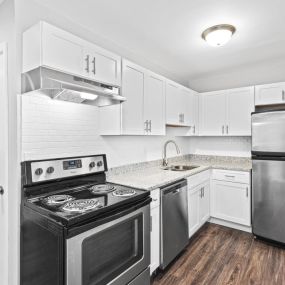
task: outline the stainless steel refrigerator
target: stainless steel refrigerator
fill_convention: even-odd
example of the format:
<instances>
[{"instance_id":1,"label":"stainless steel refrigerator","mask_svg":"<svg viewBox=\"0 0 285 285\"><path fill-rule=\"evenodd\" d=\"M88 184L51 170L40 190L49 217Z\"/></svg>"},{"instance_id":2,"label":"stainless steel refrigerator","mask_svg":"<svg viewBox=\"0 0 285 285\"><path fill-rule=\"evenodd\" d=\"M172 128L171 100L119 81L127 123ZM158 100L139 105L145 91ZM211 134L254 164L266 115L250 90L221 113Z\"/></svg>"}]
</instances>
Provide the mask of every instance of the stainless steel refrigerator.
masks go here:
<instances>
[{"instance_id":1,"label":"stainless steel refrigerator","mask_svg":"<svg viewBox=\"0 0 285 285\"><path fill-rule=\"evenodd\" d=\"M252 178L252 216L253 234L260 237L283 243L285 244L285 110L283 111L272 111L256 113L252 113L252 157L253 161Z\"/></svg>"}]
</instances>

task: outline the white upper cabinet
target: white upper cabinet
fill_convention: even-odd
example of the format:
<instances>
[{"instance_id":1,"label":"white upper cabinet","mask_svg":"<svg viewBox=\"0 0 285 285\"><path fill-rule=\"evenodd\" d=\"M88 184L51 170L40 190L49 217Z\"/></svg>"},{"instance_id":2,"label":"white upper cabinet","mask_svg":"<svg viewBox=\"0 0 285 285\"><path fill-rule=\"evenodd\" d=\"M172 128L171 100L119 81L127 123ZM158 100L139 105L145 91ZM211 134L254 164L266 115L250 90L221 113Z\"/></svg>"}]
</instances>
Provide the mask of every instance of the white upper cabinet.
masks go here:
<instances>
[{"instance_id":1,"label":"white upper cabinet","mask_svg":"<svg viewBox=\"0 0 285 285\"><path fill-rule=\"evenodd\" d=\"M166 124L171 126L175 126L194 127L194 111L192 114L192 97L195 92L170 80L166 80Z\"/></svg>"},{"instance_id":2,"label":"white upper cabinet","mask_svg":"<svg viewBox=\"0 0 285 285\"><path fill-rule=\"evenodd\" d=\"M255 105L266 105L281 104L285 104L285 82L282 82L278 83L270 84L255 86Z\"/></svg>"},{"instance_id":3,"label":"white upper cabinet","mask_svg":"<svg viewBox=\"0 0 285 285\"><path fill-rule=\"evenodd\" d=\"M145 81L144 104L144 121L147 128L146 134L155 135L165 135L165 79L157 74L150 72L145 72Z\"/></svg>"},{"instance_id":4,"label":"white upper cabinet","mask_svg":"<svg viewBox=\"0 0 285 285\"><path fill-rule=\"evenodd\" d=\"M193 124L192 119L191 107L190 103L191 104L192 95L191 90L190 90L186 88L181 88L180 91L180 96L181 120L183 125L190 126Z\"/></svg>"},{"instance_id":5,"label":"white upper cabinet","mask_svg":"<svg viewBox=\"0 0 285 285\"><path fill-rule=\"evenodd\" d=\"M199 98L200 102L199 107L199 131L200 135L213 136L251 136L251 114L254 110L254 87L247 87L245 88L241 88L214 92L202 93Z\"/></svg>"},{"instance_id":6,"label":"white upper cabinet","mask_svg":"<svg viewBox=\"0 0 285 285\"><path fill-rule=\"evenodd\" d=\"M179 85L174 83L170 81L166 81L166 124L171 125L180 125L181 123L181 115L179 96Z\"/></svg>"},{"instance_id":7,"label":"white upper cabinet","mask_svg":"<svg viewBox=\"0 0 285 285\"><path fill-rule=\"evenodd\" d=\"M200 135L217 136L225 134L226 110L226 95L225 91L220 91L218 92L211 92L200 94L199 111L199 131Z\"/></svg>"},{"instance_id":8,"label":"white upper cabinet","mask_svg":"<svg viewBox=\"0 0 285 285\"><path fill-rule=\"evenodd\" d=\"M23 72L27 72L40 66L48 67L57 70L99 81L100 82L119 86L121 83L121 57L80 38L70 33L44 22L40 22L23 33Z\"/></svg>"},{"instance_id":9,"label":"white upper cabinet","mask_svg":"<svg viewBox=\"0 0 285 285\"><path fill-rule=\"evenodd\" d=\"M229 90L227 96L227 115L226 134L233 136L243 136L241 135L251 136L251 114L254 110L254 87L248 87L244 88Z\"/></svg>"},{"instance_id":10,"label":"white upper cabinet","mask_svg":"<svg viewBox=\"0 0 285 285\"><path fill-rule=\"evenodd\" d=\"M127 60L123 60L122 69L122 95L126 98L125 102L117 106L112 107L110 106L100 108L100 127L102 135L165 135L165 79L162 77L146 69Z\"/></svg>"},{"instance_id":11,"label":"white upper cabinet","mask_svg":"<svg viewBox=\"0 0 285 285\"><path fill-rule=\"evenodd\" d=\"M102 82L107 82L111 83L115 85L120 85L121 79L121 58L110 53L97 47L92 46L84 49L83 59L84 63L83 73L91 79Z\"/></svg>"},{"instance_id":12,"label":"white upper cabinet","mask_svg":"<svg viewBox=\"0 0 285 285\"><path fill-rule=\"evenodd\" d=\"M127 135L143 135L146 131L147 127L144 123L144 94L145 78L145 74L144 69L139 66L132 63L126 60L123 60L122 71L122 93L126 100L122 105L122 134Z\"/></svg>"},{"instance_id":13,"label":"white upper cabinet","mask_svg":"<svg viewBox=\"0 0 285 285\"><path fill-rule=\"evenodd\" d=\"M190 124L191 128L190 129L189 136L198 136L199 134L199 96L197 92L193 91L192 91L190 95L190 101L189 106L190 104L190 114L189 112L190 120Z\"/></svg>"}]
</instances>

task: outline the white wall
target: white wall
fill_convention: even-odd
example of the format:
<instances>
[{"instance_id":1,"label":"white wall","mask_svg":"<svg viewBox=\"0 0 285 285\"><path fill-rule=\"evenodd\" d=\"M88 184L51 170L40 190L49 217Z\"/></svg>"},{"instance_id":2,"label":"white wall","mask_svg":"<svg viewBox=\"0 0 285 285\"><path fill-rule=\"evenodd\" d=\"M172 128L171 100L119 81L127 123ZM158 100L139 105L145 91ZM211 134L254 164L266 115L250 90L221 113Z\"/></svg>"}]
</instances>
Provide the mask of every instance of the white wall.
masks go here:
<instances>
[{"instance_id":1,"label":"white wall","mask_svg":"<svg viewBox=\"0 0 285 285\"><path fill-rule=\"evenodd\" d=\"M97 107L52 100L48 97L37 95L38 96L24 95L22 98L22 160L28 160L92 154L106 153L110 167L162 158L162 150L164 142L172 137L158 136L106 136L104 137L99 135L99 116ZM175 138L183 154L189 153L188 142L189 138ZM177 155L173 146L169 146L169 156Z\"/></svg>"},{"instance_id":2,"label":"white wall","mask_svg":"<svg viewBox=\"0 0 285 285\"><path fill-rule=\"evenodd\" d=\"M62 10L51 9L41 4L41 1L31 0L15 0L17 3L18 18L17 18L20 36L26 29L40 21L45 21L56 26L72 33L82 38L118 54L147 68L176 81L179 82L179 78L176 75L175 71L165 69L160 65L151 61L147 58L137 53L137 51L127 46L120 46L118 43L107 38L102 33L98 34L94 33L91 27L89 30L77 23L71 18L66 17ZM187 85L187 82L180 80L180 83ZM94 11L94 16L95 18L98 11ZM88 2L86 7L88 10Z\"/></svg>"},{"instance_id":3,"label":"white wall","mask_svg":"<svg viewBox=\"0 0 285 285\"><path fill-rule=\"evenodd\" d=\"M211 155L226 156L251 157L251 137L193 137L189 139L189 152L194 154Z\"/></svg>"},{"instance_id":4,"label":"white wall","mask_svg":"<svg viewBox=\"0 0 285 285\"><path fill-rule=\"evenodd\" d=\"M19 215L20 209L19 205L20 181L20 173L17 148L19 146L17 138L17 98L16 96L20 81L20 79L16 74L16 60L18 59L16 55L15 12L15 4L13 0L5 0L0 6L0 42L7 42L8 46L8 103L9 129L8 142L9 146L8 150L8 189L5 189L5 195L8 195L8 229L9 233L8 266L8 270L9 285L14 285L18 284L19 260ZM1 282L1 276L0 278L0 284Z\"/></svg>"},{"instance_id":5,"label":"white wall","mask_svg":"<svg viewBox=\"0 0 285 285\"><path fill-rule=\"evenodd\" d=\"M237 66L226 71L217 71L205 74L201 74L189 80L189 86L195 90L199 92L203 92L235 88L251 86L270 83L279 82L285 81L285 58L282 59L278 58L276 59L272 59L269 61L265 61L241 67Z\"/></svg>"}]
</instances>

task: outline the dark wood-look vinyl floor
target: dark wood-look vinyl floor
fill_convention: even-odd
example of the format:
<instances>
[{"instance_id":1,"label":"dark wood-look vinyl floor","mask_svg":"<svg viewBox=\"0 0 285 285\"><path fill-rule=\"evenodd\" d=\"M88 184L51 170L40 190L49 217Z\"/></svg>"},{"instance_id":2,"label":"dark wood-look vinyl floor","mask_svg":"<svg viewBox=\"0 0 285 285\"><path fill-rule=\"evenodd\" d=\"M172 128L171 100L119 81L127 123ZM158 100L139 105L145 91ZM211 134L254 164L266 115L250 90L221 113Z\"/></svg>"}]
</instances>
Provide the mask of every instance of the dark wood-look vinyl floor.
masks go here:
<instances>
[{"instance_id":1,"label":"dark wood-look vinyl floor","mask_svg":"<svg viewBox=\"0 0 285 285\"><path fill-rule=\"evenodd\" d=\"M236 230L208 223L190 240L188 247L164 272L159 272L153 280L152 285L221 285L285 285L285 249L277 247L256 239L251 234Z\"/></svg>"}]
</instances>

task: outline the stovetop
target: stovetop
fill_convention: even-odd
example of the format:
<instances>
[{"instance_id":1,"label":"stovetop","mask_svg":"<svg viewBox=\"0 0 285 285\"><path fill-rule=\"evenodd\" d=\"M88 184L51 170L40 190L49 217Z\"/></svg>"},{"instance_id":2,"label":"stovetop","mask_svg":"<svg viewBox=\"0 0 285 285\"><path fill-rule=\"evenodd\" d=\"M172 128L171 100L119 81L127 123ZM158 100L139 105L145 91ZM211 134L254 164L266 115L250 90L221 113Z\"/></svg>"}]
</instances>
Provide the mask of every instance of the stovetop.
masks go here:
<instances>
[{"instance_id":1,"label":"stovetop","mask_svg":"<svg viewBox=\"0 0 285 285\"><path fill-rule=\"evenodd\" d=\"M47 215L56 219L67 225L83 220L87 217L94 216L104 212L109 211L122 205L130 203L134 201L139 200L150 194L146 191L138 189L135 189L111 183L101 183L99 184L94 184L62 190L57 190L57 191L27 199L27 204L31 204L39 210L43 210Z\"/></svg>"},{"instance_id":2,"label":"stovetop","mask_svg":"<svg viewBox=\"0 0 285 285\"><path fill-rule=\"evenodd\" d=\"M66 226L80 224L100 216L112 214L135 204L139 204L151 194L147 191L135 189L106 182L107 161L105 154L80 157L58 158L53 159L30 161L26 161L22 163L22 205L31 208L37 212L54 220Z\"/></svg>"}]
</instances>

